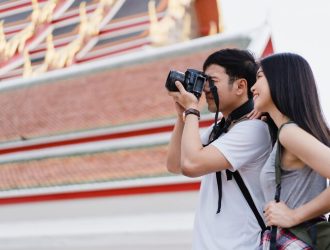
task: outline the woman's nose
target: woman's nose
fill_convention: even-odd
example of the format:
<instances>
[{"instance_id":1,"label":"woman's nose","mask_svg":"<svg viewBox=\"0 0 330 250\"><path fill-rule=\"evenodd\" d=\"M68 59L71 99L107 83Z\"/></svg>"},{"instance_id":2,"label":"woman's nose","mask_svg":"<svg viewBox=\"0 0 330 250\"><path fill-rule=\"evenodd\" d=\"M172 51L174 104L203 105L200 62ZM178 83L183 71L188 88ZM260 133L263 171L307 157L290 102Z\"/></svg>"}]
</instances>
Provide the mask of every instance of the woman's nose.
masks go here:
<instances>
[{"instance_id":1,"label":"woman's nose","mask_svg":"<svg viewBox=\"0 0 330 250\"><path fill-rule=\"evenodd\" d=\"M250 89L251 92L253 93L255 89L255 83Z\"/></svg>"}]
</instances>

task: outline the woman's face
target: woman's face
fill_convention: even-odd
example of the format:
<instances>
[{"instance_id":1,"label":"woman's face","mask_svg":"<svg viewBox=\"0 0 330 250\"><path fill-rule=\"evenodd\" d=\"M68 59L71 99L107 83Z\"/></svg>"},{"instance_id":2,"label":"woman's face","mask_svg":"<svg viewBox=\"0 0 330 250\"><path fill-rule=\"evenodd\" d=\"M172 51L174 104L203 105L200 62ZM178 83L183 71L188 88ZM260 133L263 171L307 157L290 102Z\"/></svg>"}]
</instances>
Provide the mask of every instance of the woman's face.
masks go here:
<instances>
[{"instance_id":1,"label":"woman's face","mask_svg":"<svg viewBox=\"0 0 330 250\"><path fill-rule=\"evenodd\" d=\"M252 86L251 90L253 94L254 106L255 109L260 112L268 112L270 107L272 103L272 99L270 93L269 85L261 67L260 67L258 71L257 70L256 83Z\"/></svg>"}]
</instances>

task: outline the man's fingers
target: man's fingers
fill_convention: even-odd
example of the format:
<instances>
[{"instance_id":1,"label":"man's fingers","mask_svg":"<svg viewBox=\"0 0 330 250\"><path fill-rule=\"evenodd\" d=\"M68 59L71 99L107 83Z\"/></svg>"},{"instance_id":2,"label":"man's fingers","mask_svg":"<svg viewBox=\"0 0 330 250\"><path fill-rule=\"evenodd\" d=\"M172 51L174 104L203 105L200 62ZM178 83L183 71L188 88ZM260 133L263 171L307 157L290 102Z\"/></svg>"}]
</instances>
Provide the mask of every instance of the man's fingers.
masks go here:
<instances>
[{"instance_id":1,"label":"man's fingers","mask_svg":"<svg viewBox=\"0 0 330 250\"><path fill-rule=\"evenodd\" d=\"M178 89L180 92L181 93L183 93L185 90L181 82L177 81L176 80L175 84Z\"/></svg>"}]
</instances>

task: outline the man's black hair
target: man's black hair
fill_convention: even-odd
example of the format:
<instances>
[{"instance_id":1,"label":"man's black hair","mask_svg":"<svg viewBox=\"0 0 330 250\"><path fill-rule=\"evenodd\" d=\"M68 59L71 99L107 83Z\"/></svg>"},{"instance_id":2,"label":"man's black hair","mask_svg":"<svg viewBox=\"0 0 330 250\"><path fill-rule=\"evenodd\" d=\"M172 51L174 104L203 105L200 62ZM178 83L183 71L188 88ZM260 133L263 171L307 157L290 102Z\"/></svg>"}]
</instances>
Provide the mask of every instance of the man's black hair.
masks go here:
<instances>
[{"instance_id":1,"label":"man's black hair","mask_svg":"<svg viewBox=\"0 0 330 250\"><path fill-rule=\"evenodd\" d=\"M203 65L203 71L205 72L208 67L213 64L218 65L225 68L226 74L229 74L230 83L237 79L242 78L246 79L248 85L247 88L247 93L249 98L252 98L252 93L250 89L256 81L256 75L258 66L253 55L248 50L231 49L223 49L215 52L208 57L205 61Z\"/></svg>"}]
</instances>

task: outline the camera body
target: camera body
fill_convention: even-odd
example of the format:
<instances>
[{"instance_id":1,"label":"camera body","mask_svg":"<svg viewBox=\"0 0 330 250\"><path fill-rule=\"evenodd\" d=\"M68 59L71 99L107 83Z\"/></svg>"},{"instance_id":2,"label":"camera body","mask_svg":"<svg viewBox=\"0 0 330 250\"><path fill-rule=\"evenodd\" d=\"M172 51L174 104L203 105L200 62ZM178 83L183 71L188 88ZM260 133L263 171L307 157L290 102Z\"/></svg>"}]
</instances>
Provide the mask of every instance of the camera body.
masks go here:
<instances>
[{"instance_id":1,"label":"camera body","mask_svg":"<svg viewBox=\"0 0 330 250\"><path fill-rule=\"evenodd\" d=\"M165 85L166 88L170 91L179 91L175 84L175 81L178 81L182 83L184 87L188 92L192 93L199 99L202 94L202 93L207 77L203 72L193 69L187 69L185 73L178 71L171 70L168 75Z\"/></svg>"}]
</instances>

